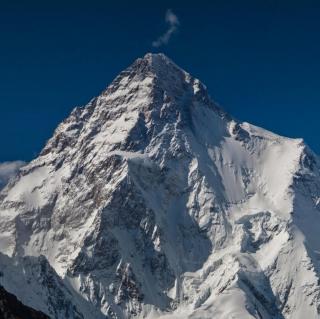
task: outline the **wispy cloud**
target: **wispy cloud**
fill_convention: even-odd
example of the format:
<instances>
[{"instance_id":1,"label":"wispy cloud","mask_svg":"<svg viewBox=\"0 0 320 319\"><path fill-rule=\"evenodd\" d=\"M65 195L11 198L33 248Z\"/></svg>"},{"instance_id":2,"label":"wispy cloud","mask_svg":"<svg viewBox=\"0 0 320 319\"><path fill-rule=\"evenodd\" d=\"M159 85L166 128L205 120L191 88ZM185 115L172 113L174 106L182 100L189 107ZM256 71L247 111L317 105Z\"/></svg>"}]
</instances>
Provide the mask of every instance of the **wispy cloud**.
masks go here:
<instances>
[{"instance_id":1,"label":"wispy cloud","mask_svg":"<svg viewBox=\"0 0 320 319\"><path fill-rule=\"evenodd\" d=\"M171 9L168 9L165 15L165 21L168 25L168 27L167 31L163 34L156 40L152 42L152 46L155 47L160 47L160 46L168 44L169 40L171 39L172 35L178 31L178 28L180 24L178 17L173 12Z\"/></svg>"},{"instance_id":2,"label":"wispy cloud","mask_svg":"<svg viewBox=\"0 0 320 319\"><path fill-rule=\"evenodd\" d=\"M7 184L10 179L11 178L15 176L18 172L19 168L26 164L25 162L21 161L14 161L12 162L6 162L0 163L0 190Z\"/></svg>"}]
</instances>

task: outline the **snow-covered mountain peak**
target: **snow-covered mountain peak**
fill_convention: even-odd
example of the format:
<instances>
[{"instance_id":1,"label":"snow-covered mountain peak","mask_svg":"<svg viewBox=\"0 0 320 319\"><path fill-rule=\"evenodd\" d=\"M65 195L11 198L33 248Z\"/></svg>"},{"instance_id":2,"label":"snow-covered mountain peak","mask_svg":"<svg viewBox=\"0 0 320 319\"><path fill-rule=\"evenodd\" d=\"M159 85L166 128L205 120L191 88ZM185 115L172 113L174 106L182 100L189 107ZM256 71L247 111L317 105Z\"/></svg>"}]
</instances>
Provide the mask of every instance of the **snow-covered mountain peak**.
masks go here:
<instances>
[{"instance_id":1,"label":"snow-covered mountain peak","mask_svg":"<svg viewBox=\"0 0 320 319\"><path fill-rule=\"evenodd\" d=\"M168 73L176 74L179 73L183 74L187 74L187 72L186 72L178 66L169 58L164 54L162 53L147 53L143 58L139 58L134 62L132 66L133 68L141 63L141 62L146 63L150 66L150 71L157 75L158 76L168 75Z\"/></svg>"},{"instance_id":2,"label":"snow-covered mountain peak","mask_svg":"<svg viewBox=\"0 0 320 319\"><path fill-rule=\"evenodd\" d=\"M136 60L142 60L147 61L154 71L159 71L160 68L165 69L169 68L173 66L176 68L180 69L182 71L171 59L164 54L162 53L146 53L144 57L143 58L139 58Z\"/></svg>"},{"instance_id":3,"label":"snow-covered mountain peak","mask_svg":"<svg viewBox=\"0 0 320 319\"><path fill-rule=\"evenodd\" d=\"M120 73L113 83L109 87L106 92L106 95L120 88L124 85L126 86L130 83L133 87L135 82L136 86L140 83L142 86L147 83L155 92L151 95L161 94L161 93L166 95L168 99L181 98L187 95L194 96L205 101L208 105L210 101L206 88L201 82L179 67L171 60L162 53L155 54L153 53L148 53L143 58L139 58L130 66L124 71Z\"/></svg>"},{"instance_id":4,"label":"snow-covered mountain peak","mask_svg":"<svg viewBox=\"0 0 320 319\"><path fill-rule=\"evenodd\" d=\"M199 138L208 139L202 134L214 134L218 140L220 134L226 134L226 114L211 101L205 87L200 81L178 67L168 58L162 54L147 54L144 58L138 59L115 79L101 95L94 99L84 108L76 108L69 117L58 128L53 137L42 151L42 155L53 155L68 146L72 148L71 152L90 145L100 154L106 154L117 149L125 151L153 152L150 148L150 141L160 134L166 132L166 136L186 137L186 133L193 130Z\"/></svg>"},{"instance_id":5,"label":"snow-covered mountain peak","mask_svg":"<svg viewBox=\"0 0 320 319\"><path fill-rule=\"evenodd\" d=\"M300 139L285 138L249 124L236 121L222 111L210 98L204 85L161 54L147 54L118 75L109 87L85 106L74 109L68 118L61 123L38 157L24 168L18 177L0 193L0 265L3 270L2 285L26 304L57 318L171 318L284 318L297 319L303 317L318 318L320 309L319 260L320 243L317 234L320 223L320 186L319 161ZM27 284L37 277L30 293Z\"/></svg>"}]
</instances>

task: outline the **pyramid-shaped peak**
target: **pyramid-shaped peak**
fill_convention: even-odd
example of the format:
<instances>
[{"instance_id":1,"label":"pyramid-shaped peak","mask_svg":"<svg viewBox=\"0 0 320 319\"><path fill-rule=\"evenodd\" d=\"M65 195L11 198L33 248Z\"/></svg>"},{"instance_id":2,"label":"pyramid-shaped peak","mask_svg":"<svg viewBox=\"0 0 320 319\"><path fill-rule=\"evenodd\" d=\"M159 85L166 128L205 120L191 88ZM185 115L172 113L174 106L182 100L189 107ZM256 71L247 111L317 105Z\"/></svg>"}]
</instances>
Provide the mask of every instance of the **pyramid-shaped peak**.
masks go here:
<instances>
[{"instance_id":1,"label":"pyramid-shaped peak","mask_svg":"<svg viewBox=\"0 0 320 319\"><path fill-rule=\"evenodd\" d=\"M147 53L141 58L136 59L130 67L121 74L125 76L128 72L130 73L148 75L152 74L154 76L168 79L168 76L172 78L175 77L184 77L186 76L191 77L188 73L175 64L172 60L162 53Z\"/></svg>"},{"instance_id":2,"label":"pyramid-shaped peak","mask_svg":"<svg viewBox=\"0 0 320 319\"><path fill-rule=\"evenodd\" d=\"M153 79L155 86L164 90L170 95L175 91L180 90L179 94L183 94L183 91L195 90L208 98L206 87L196 78L181 68L163 53L147 53L141 58L136 59L125 71L121 72L119 76L116 80L116 84L125 77L130 79L130 80L143 82L146 78Z\"/></svg>"},{"instance_id":3,"label":"pyramid-shaped peak","mask_svg":"<svg viewBox=\"0 0 320 319\"><path fill-rule=\"evenodd\" d=\"M139 110L146 109L160 112L163 116L165 108L167 114L172 114L172 119L179 117L179 113L186 113L192 106L201 107L206 107L211 109L220 116L225 116L225 114L211 99L205 86L197 79L182 69L163 53L148 53L141 57L136 59L128 68L121 72L102 95L102 103L98 103L97 109L101 109L105 110L101 114L107 110L112 110L114 113L119 103L121 109L128 112L137 105ZM130 100L130 102L125 109L123 101ZM106 107L106 97L110 106Z\"/></svg>"},{"instance_id":4,"label":"pyramid-shaped peak","mask_svg":"<svg viewBox=\"0 0 320 319\"><path fill-rule=\"evenodd\" d=\"M165 54L161 53L147 53L144 58L145 59L149 62L154 72L158 74L161 73L170 73L174 72L174 73L183 75L184 76L188 75L190 78L190 75L176 64L168 57Z\"/></svg>"}]
</instances>

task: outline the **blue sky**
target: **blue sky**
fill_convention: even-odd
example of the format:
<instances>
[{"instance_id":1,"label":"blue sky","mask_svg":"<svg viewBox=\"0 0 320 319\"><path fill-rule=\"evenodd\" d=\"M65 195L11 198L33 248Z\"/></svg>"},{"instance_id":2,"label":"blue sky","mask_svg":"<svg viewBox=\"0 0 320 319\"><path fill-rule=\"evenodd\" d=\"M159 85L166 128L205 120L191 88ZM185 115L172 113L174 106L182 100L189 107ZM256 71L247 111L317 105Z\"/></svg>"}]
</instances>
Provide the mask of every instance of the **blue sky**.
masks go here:
<instances>
[{"instance_id":1,"label":"blue sky","mask_svg":"<svg viewBox=\"0 0 320 319\"><path fill-rule=\"evenodd\" d=\"M117 1L77 1L29 1L1 0L0 8L0 162L12 160L29 160L36 156L59 122L65 118L74 106L86 104L92 97L98 95L122 69L147 52L164 52L179 65L200 79L206 84L211 95L224 109L236 117L289 137L303 137L313 150L320 154L319 130L320 104L320 43L319 39L320 25L320 1L296 1L227 1ZM171 27L175 27L167 42L157 47L151 45ZM165 14L169 8L176 16L179 22L165 21Z\"/></svg>"}]
</instances>

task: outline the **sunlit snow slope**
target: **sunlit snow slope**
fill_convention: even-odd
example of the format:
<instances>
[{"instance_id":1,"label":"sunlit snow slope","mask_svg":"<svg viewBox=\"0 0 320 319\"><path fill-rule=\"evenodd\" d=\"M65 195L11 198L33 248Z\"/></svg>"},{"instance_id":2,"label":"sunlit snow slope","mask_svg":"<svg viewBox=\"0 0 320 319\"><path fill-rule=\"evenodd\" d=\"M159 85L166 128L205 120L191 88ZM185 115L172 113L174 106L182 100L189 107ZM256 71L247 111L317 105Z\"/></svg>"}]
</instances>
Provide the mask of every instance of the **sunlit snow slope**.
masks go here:
<instances>
[{"instance_id":1,"label":"sunlit snow slope","mask_svg":"<svg viewBox=\"0 0 320 319\"><path fill-rule=\"evenodd\" d=\"M103 93L84 107L76 108L58 128L39 156L21 170L20 175L10 182L0 194L0 267L3 274L0 283L24 303L55 318L171 318L263 318L320 319L319 261L320 257L320 161L301 140L285 138L246 123L238 122L219 108L209 97L203 84L181 69L162 54L148 54L121 73Z\"/></svg>"}]
</instances>

